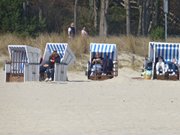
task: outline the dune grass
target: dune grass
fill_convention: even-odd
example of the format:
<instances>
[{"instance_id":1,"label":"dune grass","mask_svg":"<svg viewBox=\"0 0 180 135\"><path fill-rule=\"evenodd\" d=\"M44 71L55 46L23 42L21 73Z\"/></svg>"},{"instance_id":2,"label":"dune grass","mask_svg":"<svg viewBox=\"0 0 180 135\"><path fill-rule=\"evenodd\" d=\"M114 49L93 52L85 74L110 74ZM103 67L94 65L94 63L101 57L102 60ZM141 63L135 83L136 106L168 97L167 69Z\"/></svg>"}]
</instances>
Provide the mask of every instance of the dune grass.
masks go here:
<instances>
[{"instance_id":1,"label":"dune grass","mask_svg":"<svg viewBox=\"0 0 180 135\"><path fill-rule=\"evenodd\" d=\"M79 60L78 66L80 66L81 67L77 69L85 69L84 64L87 62L89 54L88 49L89 51L89 45L91 42L102 43L112 43L117 44L118 52L119 54L124 53L129 53L144 57L148 54L148 45L150 41L151 40L147 37L123 36L118 36L98 37L89 37L86 39L82 38L79 36L77 36L73 39L69 39L65 33L60 34L54 33L50 34L46 33L44 33L35 38L27 37L20 37L16 35L12 34L4 34L0 35L0 56L4 55L8 56L8 51L7 46L11 44L16 45L29 45L35 47L40 48L43 56L46 43L49 42L59 43L60 42L68 43L69 44L77 59L78 62ZM169 37L168 42L180 42L180 38L170 38ZM76 69L77 65L76 65L71 69ZM132 67L137 67L136 65L132 65Z\"/></svg>"},{"instance_id":2,"label":"dune grass","mask_svg":"<svg viewBox=\"0 0 180 135\"><path fill-rule=\"evenodd\" d=\"M143 38L139 37L139 38L131 36L129 37L124 36L120 37L115 37L115 36L103 38L101 37L88 37L87 39L83 39L79 36L73 39L68 39L68 37L63 34L60 35L55 33L51 34L46 34L42 34L36 38L26 37L19 37L15 35L11 34L6 34L0 35L0 46L1 54L6 55L8 55L7 46L11 44L16 45L29 45L31 46L40 48L43 53L47 42L53 42L57 43L60 42L64 42L68 43L71 47L76 56L76 57L80 57L82 53L88 53L88 51L84 51L89 49L89 45L91 42L104 43L113 43L117 44L118 50L121 51L126 51L142 55L141 51L143 50L141 49L146 49L146 47L143 47L148 45L149 39L147 38Z\"/></svg>"}]
</instances>

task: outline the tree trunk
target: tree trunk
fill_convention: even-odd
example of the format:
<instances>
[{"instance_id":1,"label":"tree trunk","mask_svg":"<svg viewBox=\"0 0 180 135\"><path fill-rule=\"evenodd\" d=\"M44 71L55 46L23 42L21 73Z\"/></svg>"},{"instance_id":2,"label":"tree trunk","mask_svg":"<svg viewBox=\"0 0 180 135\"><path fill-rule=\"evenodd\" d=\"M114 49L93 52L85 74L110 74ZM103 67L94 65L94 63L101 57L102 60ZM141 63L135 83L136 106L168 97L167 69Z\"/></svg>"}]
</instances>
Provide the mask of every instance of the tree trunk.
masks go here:
<instances>
[{"instance_id":1,"label":"tree trunk","mask_svg":"<svg viewBox=\"0 0 180 135\"><path fill-rule=\"evenodd\" d=\"M158 8L157 7L158 6L154 4L156 3L157 5L157 1L159 0L155 0L156 1L155 3L154 0L143 0L138 0L139 10L139 16L138 31L138 35L142 34L143 36L147 35L150 31L152 27L152 25L156 22L153 22L152 17L153 19L153 14L155 14L154 16L155 19L158 16L155 16L157 13L154 13L158 10L154 10ZM155 7L153 6L157 6Z\"/></svg>"},{"instance_id":2,"label":"tree trunk","mask_svg":"<svg viewBox=\"0 0 180 135\"><path fill-rule=\"evenodd\" d=\"M42 9L43 8L39 7L39 22L42 21Z\"/></svg>"},{"instance_id":3,"label":"tree trunk","mask_svg":"<svg viewBox=\"0 0 180 135\"><path fill-rule=\"evenodd\" d=\"M144 0L142 6L143 4L142 11L142 35L144 36L148 34L148 30L150 25L151 25L150 21L151 23L150 14L150 4L151 0Z\"/></svg>"},{"instance_id":4,"label":"tree trunk","mask_svg":"<svg viewBox=\"0 0 180 135\"><path fill-rule=\"evenodd\" d=\"M76 25L77 15L77 6L78 0L75 0L74 11L74 26L76 31L76 27L77 23Z\"/></svg>"},{"instance_id":5,"label":"tree trunk","mask_svg":"<svg viewBox=\"0 0 180 135\"><path fill-rule=\"evenodd\" d=\"M144 0L142 4L143 5L142 10L142 35L145 36L145 16L146 12L144 11L146 11L145 6L146 5Z\"/></svg>"},{"instance_id":6,"label":"tree trunk","mask_svg":"<svg viewBox=\"0 0 180 135\"><path fill-rule=\"evenodd\" d=\"M100 15L100 28L99 35L102 36L107 36L107 24L106 17L109 4L109 0L101 0L101 4Z\"/></svg>"},{"instance_id":7,"label":"tree trunk","mask_svg":"<svg viewBox=\"0 0 180 135\"><path fill-rule=\"evenodd\" d=\"M130 33L130 4L129 0L126 0L126 31L127 37Z\"/></svg>"},{"instance_id":8,"label":"tree trunk","mask_svg":"<svg viewBox=\"0 0 180 135\"><path fill-rule=\"evenodd\" d=\"M97 32L97 9L96 0L93 1L94 14L94 27Z\"/></svg>"},{"instance_id":9,"label":"tree trunk","mask_svg":"<svg viewBox=\"0 0 180 135\"><path fill-rule=\"evenodd\" d=\"M155 12L152 12L152 27L156 26L158 22L157 19L158 21L158 0L155 0L153 4L152 2L153 6L153 11Z\"/></svg>"},{"instance_id":10,"label":"tree trunk","mask_svg":"<svg viewBox=\"0 0 180 135\"><path fill-rule=\"evenodd\" d=\"M107 36L108 27L107 22L107 13L109 5L109 0L106 0L105 3L105 16L104 20L105 18L104 23L105 21L104 30L104 35Z\"/></svg>"},{"instance_id":11,"label":"tree trunk","mask_svg":"<svg viewBox=\"0 0 180 135\"><path fill-rule=\"evenodd\" d=\"M142 33L142 5L139 5L139 16L138 29L137 35L141 35Z\"/></svg>"}]
</instances>

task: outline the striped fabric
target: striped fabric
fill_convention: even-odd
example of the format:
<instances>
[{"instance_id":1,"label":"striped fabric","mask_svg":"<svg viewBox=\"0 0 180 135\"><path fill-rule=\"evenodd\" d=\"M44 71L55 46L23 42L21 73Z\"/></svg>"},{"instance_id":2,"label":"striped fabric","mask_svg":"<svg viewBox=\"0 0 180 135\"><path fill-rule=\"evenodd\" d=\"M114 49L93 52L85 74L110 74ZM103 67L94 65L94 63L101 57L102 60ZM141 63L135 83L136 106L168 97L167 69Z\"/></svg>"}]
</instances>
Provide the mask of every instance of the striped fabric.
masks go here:
<instances>
[{"instance_id":1,"label":"striped fabric","mask_svg":"<svg viewBox=\"0 0 180 135\"><path fill-rule=\"evenodd\" d=\"M27 62L27 57L25 48L21 47L17 48L13 47L9 47L10 55L11 55L10 58L11 56L11 61L14 62L23 62L21 61L26 62Z\"/></svg>"},{"instance_id":2,"label":"striped fabric","mask_svg":"<svg viewBox=\"0 0 180 135\"><path fill-rule=\"evenodd\" d=\"M150 52L149 53L150 57L151 57L155 60L156 57L160 57L159 56L163 57L163 58L167 63L167 61L171 61L174 58L176 58L179 63L180 53L179 55L180 51L180 44L178 43L170 43L154 42L150 42L149 44L150 48ZM155 58L153 57L155 56Z\"/></svg>"},{"instance_id":3,"label":"striped fabric","mask_svg":"<svg viewBox=\"0 0 180 135\"><path fill-rule=\"evenodd\" d=\"M13 73L24 73L24 67L25 63L39 63L40 53L40 49L36 48L26 45L8 45L8 49L11 61L10 70L11 68L10 72Z\"/></svg>"},{"instance_id":4,"label":"striped fabric","mask_svg":"<svg viewBox=\"0 0 180 135\"><path fill-rule=\"evenodd\" d=\"M25 45L24 47L22 46L18 46L12 45L14 46L10 45L8 46L9 50L20 51L25 51Z\"/></svg>"},{"instance_id":5,"label":"striped fabric","mask_svg":"<svg viewBox=\"0 0 180 135\"><path fill-rule=\"evenodd\" d=\"M63 63L67 63L65 64L70 65L74 63L75 59L75 57L68 44L69 43L46 43L46 45L44 53L43 60L42 64L43 64L49 61L49 59L50 55L54 52L52 51L57 51L57 52L60 56L62 64Z\"/></svg>"},{"instance_id":6,"label":"striped fabric","mask_svg":"<svg viewBox=\"0 0 180 135\"><path fill-rule=\"evenodd\" d=\"M18 73L24 73L24 64L27 63L28 59L27 61L26 49L25 48L26 46L10 45L8 47L10 55L11 61L10 68L10 70L11 68L10 73L20 74Z\"/></svg>"},{"instance_id":7,"label":"striped fabric","mask_svg":"<svg viewBox=\"0 0 180 135\"><path fill-rule=\"evenodd\" d=\"M42 65L46 62L49 61L49 58L54 51L58 51L56 52L60 55L61 63L62 64L55 64L54 81L66 81L67 77L67 67L72 64L73 64L76 58L75 57L68 44L66 43L46 43L46 45L43 58Z\"/></svg>"},{"instance_id":8,"label":"striped fabric","mask_svg":"<svg viewBox=\"0 0 180 135\"><path fill-rule=\"evenodd\" d=\"M56 50L58 54L59 54L61 58L64 56L65 50L68 44L66 43L47 43L46 46L48 50L49 54L53 54L51 53Z\"/></svg>"},{"instance_id":9,"label":"striped fabric","mask_svg":"<svg viewBox=\"0 0 180 135\"><path fill-rule=\"evenodd\" d=\"M98 52L102 55L100 56L104 58L107 56L108 56L108 58L113 60L117 60L117 51L116 44L99 43L91 43L90 45L90 49L91 57L90 59L95 56L96 52Z\"/></svg>"}]
</instances>

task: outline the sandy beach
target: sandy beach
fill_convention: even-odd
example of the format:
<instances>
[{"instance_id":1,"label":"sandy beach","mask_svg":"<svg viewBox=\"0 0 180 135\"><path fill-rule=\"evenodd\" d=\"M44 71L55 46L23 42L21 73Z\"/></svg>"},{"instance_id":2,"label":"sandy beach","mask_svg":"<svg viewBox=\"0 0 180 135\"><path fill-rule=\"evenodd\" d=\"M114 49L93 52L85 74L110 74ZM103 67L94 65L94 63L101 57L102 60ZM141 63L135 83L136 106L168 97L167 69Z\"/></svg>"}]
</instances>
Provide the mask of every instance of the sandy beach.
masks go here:
<instances>
[{"instance_id":1,"label":"sandy beach","mask_svg":"<svg viewBox=\"0 0 180 135\"><path fill-rule=\"evenodd\" d=\"M134 77L140 77L140 73L127 68L119 69L119 76L115 78L103 81L91 81L87 79L83 72L68 72L69 82L42 82L12 83L4 83L4 73L2 69L0 71L0 135L180 135L180 81L164 81L150 80L134 79Z\"/></svg>"}]
</instances>

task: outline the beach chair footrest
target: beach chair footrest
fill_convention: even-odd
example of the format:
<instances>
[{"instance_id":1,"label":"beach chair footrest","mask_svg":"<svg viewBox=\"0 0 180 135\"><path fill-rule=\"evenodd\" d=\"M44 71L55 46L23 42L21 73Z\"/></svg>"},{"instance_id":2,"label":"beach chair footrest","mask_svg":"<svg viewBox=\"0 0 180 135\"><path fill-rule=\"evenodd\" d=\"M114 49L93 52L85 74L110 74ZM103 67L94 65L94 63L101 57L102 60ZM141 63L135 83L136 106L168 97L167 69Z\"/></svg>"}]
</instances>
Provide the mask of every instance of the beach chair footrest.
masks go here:
<instances>
[{"instance_id":1,"label":"beach chair footrest","mask_svg":"<svg viewBox=\"0 0 180 135\"><path fill-rule=\"evenodd\" d=\"M6 82L24 82L24 74L22 73L15 74L9 73L7 73L6 76Z\"/></svg>"},{"instance_id":2,"label":"beach chair footrest","mask_svg":"<svg viewBox=\"0 0 180 135\"><path fill-rule=\"evenodd\" d=\"M92 75L94 76L90 76L89 79L94 80L104 80L113 78L113 76L111 75Z\"/></svg>"}]
</instances>

